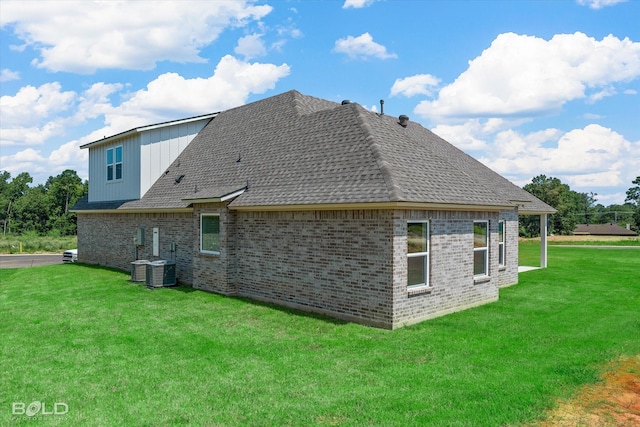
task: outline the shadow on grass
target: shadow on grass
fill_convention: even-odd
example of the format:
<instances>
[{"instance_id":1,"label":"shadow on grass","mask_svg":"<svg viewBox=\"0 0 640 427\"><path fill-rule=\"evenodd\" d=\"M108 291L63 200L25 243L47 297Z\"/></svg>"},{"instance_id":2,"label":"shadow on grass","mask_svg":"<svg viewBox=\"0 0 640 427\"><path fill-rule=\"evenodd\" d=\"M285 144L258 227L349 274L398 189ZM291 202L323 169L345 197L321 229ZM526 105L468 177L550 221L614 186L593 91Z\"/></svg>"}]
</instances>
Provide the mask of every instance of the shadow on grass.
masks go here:
<instances>
[{"instance_id":1,"label":"shadow on grass","mask_svg":"<svg viewBox=\"0 0 640 427\"><path fill-rule=\"evenodd\" d=\"M288 314L309 318L322 321L335 325L343 325L353 323L349 321L334 318L327 315L310 311L306 311L302 309L298 309L277 305L277 304L268 302L251 299L247 297L235 296L230 296L220 295L226 298L240 301L244 303L260 307L264 307L282 312ZM313 310L313 307L309 308Z\"/></svg>"},{"instance_id":2,"label":"shadow on grass","mask_svg":"<svg viewBox=\"0 0 640 427\"><path fill-rule=\"evenodd\" d=\"M157 291L164 290L176 291L181 293L190 294L196 292L202 292L206 294L216 295L222 298L234 300L258 307L263 307L289 314L313 319L336 325L342 325L352 323L348 321L334 318L327 315L311 311L305 311L304 309L298 309L282 306L274 303L256 300L247 297L232 295L227 295L206 290L193 288L190 284L178 283L177 285L169 286L155 287L147 286L148 289ZM145 282L130 282L138 285L145 286ZM310 306L310 310L314 308Z\"/></svg>"}]
</instances>

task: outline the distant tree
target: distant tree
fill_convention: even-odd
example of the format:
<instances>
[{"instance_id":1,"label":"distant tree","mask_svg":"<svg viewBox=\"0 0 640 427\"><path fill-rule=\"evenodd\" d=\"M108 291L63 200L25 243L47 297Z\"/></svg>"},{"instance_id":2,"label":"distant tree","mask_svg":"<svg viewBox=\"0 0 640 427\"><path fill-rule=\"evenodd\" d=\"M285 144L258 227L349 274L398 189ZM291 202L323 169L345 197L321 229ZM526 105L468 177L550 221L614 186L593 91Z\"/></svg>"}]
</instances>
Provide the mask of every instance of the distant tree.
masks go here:
<instances>
[{"instance_id":1,"label":"distant tree","mask_svg":"<svg viewBox=\"0 0 640 427\"><path fill-rule=\"evenodd\" d=\"M4 170L0 175L0 192L2 196L0 207L2 211L3 229L3 234L5 234L9 231L14 215L16 202L26 195L29 190L29 184L33 182L33 178L26 172L21 173L14 178L9 183L10 173Z\"/></svg>"},{"instance_id":2,"label":"distant tree","mask_svg":"<svg viewBox=\"0 0 640 427\"><path fill-rule=\"evenodd\" d=\"M593 193L590 195L578 193L571 190L567 184L563 184L558 178L550 177L544 175L540 175L533 178L531 183L524 186L524 189L549 205L555 208L557 212L549 216L549 233L554 234L571 234L575 228L576 222L576 213L584 211L585 206L593 204ZM520 222L521 234L528 236L537 236L540 232L538 218L527 217L523 217Z\"/></svg>"},{"instance_id":3,"label":"distant tree","mask_svg":"<svg viewBox=\"0 0 640 427\"><path fill-rule=\"evenodd\" d=\"M618 204L613 204L606 207L598 204L598 211L593 217L593 223L603 224L606 223L615 223L624 227L625 224L633 222L633 217L635 212L635 208L631 203L626 203L622 205Z\"/></svg>"},{"instance_id":4,"label":"distant tree","mask_svg":"<svg viewBox=\"0 0 640 427\"><path fill-rule=\"evenodd\" d=\"M640 175L631 182L636 186L630 188L626 193L626 197L625 202L630 202L636 206L640 205Z\"/></svg>"},{"instance_id":5,"label":"distant tree","mask_svg":"<svg viewBox=\"0 0 640 427\"><path fill-rule=\"evenodd\" d=\"M575 214L576 218L576 222L580 223L584 218L584 223L596 223L595 217L597 216L598 211L595 203L597 194L592 192L588 193L578 193L572 191L575 199L576 207L579 211L579 212ZM584 213L583 217L580 213L580 211Z\"/></svg>"},{"instance_id":6,"label":"distant tree","mask_svg":"<svg viewBox=\"0 0 640 427\"><path fill-rule=\"evenodd\" d=\"M635 213L633 217L634 221L634 230L640 233L640 175L631 182L635 185L628 190L627 189L625 202L630 202L628 203L635 207Z\"/></svg>"},{"instance_id":7,"label":"distant tree","mask_svg":"<svg viewBox=\"0 0 640 427\"><path fill-rule=\"evenodd\" d=\"M66 170L54 177L49 177L44 186L49 207L49 215L48 226L49 230L56 230L62 235L74 235L76 232L76 215L68 211L86 192L86 187L75 171L71 170Z\"/></svg>"},{"instance_id":8,"label":"distant tree","mask_svg":"<svg viewBox=\"0 0 640 427\"><path fill-rule=\"evenodd\" d=\"M12 230L19 234L30 232L34 232L41 235L47 234L48 230L49 208L44 188L41 184L37 186L29 189L26 194L15 201L15 225Z\"/></svg>"},{"instance_id":9,"label":"distant tree","mask_svg":"<svg viewBox=\"0 0 640 427\"><path fill-rule=\"evenodd\" d=\"M59 175L50 177L45 184L32 187L28 186L33 182L33 178L27 173L22 173L11 179L10 173L6 171L0 172L0 217L3 234L10 233L21 234L27 232L33 232L43 235L53 233L57 235L74 235L76 231L76 216L68 210L83 196L88 193L88 181L83 182L74 170L65 170Z\"/></svg>"},{"instance_id":10,"label":"distant tree","mask_svg":"<svg viewBox=\"0 0 640 427\"><path fill-rule=\"evenodd\" d=\"M0 171L0 221L2 221L2 225L3 235L6 234L6 230L8 225L8 220L10 199L11 189L11 185L9 181L11 177L10 173L7 171Z\"/></svg>"}]
</instances>

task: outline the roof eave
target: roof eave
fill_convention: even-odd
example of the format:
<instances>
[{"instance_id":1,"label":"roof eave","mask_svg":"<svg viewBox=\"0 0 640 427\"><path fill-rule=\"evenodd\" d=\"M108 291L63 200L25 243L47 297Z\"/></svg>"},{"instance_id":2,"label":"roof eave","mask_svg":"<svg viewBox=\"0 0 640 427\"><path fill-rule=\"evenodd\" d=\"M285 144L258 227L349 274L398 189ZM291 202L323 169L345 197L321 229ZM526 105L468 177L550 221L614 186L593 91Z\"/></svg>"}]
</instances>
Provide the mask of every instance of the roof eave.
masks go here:
<instances>
[{"instance_id":1,"label":"roof eave","mask_svg":"<svg viewBox=\"0 0 640 427\"><path fill-rule=\"evenodd\" d=\"M451 211L491 211L498 212L504 210L512 210L516 207L512 205L482 205L460 204L436 203L414 202L360 202L360 203L294 204L272 205L244 205L236 206L232 204L228 208L238 211L299 211L322 210L349 210L398 209L415 209L428 210Z\"/></svg>"},{"instance_id":2,"label":"roof eave","mask_svg":"<svg viewBox=\"0 0 640 427\"><path fill-rule=\"evenodd\" d=\"M136 208L102 209L91 209L71 210L69 211L78 214L119 214L126 213L126 214L133 213L188 213L193 212L193 207L181 207L179 208Z\"/></svg>"}]
</instances>

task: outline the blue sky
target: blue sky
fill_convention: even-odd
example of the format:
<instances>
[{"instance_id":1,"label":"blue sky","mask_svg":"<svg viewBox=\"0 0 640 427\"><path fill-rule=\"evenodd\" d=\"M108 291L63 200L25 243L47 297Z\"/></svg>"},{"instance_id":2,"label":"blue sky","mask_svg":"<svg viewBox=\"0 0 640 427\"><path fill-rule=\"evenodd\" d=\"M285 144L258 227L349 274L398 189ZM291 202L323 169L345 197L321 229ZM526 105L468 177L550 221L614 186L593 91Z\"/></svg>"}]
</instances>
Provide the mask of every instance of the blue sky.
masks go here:
<instances>
[{"instance_id":1,"label":"blue sky","mask_svg":"<svg viewBox=\"0 0 640 427\"><path fill-rule=\"evenodd\" d=\"M87 151L78 149L81 145L134 127L224 110L293 89L309 95L337 101L348 99L378 112L383 98L385 115L407 115L521 186L540 174L559 178L577 192L596 192L599 204L624 203L625 193L640 170L640 0L402 1L398 0L284 1L79 1L0 1L0 167L13 175L29 171L36 185L70 167L87 179Z\"/></svg>"}]
</instances>

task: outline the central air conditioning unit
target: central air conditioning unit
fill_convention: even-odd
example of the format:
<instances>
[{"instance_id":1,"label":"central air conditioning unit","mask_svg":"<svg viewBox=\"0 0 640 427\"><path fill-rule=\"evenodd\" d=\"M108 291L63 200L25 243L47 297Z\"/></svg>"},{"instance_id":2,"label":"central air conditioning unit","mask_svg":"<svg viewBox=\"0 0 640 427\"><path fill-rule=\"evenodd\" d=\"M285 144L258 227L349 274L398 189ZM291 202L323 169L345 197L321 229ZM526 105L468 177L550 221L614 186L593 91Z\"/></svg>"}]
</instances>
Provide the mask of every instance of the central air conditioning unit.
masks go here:
<instances>
[{"instance_id":1,"label":"central air conditioning unit","mask_svg":"<svg viewBox=\"0 0 640 427\"><path fill-rule=\"evenodd\" d=\"M176 285L176 266L175 262L162 260L153 261L146 264L146 285L150 287L159 287L172 286Z\"/></svg>"},{"instance_id":2,"label":"central air conditioning unit","mask_svg":"<svg viewBox=\"0 0 640 427\"><path fill-rule=\"evenodd\" d=\"M147 260L137 260L131 263L131 282L146 282L146 266L151 261Z\"/></svg>"}]
</instances>

